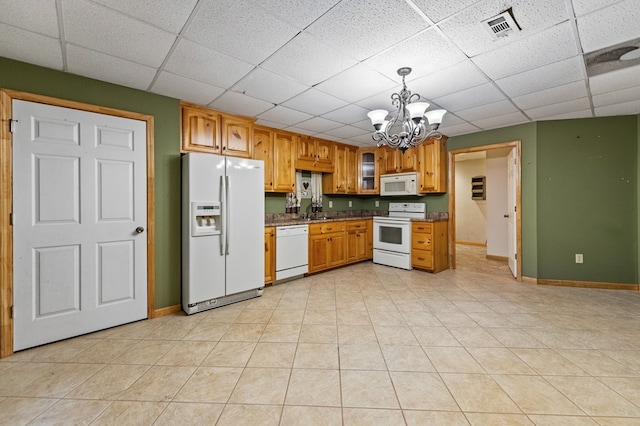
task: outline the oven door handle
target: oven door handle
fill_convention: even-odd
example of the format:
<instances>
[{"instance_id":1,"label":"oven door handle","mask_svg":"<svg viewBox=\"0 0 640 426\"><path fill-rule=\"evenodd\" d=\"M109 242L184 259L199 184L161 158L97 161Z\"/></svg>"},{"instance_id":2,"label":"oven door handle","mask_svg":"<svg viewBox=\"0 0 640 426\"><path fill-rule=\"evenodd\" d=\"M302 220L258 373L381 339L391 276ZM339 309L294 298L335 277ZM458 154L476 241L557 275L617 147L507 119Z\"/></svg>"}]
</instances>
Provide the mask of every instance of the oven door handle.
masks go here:
<instances>
[{"instance_id":1,"label":"oven door handle","mask_svg":"<svg viewBox=\"0 0 640 426\"><path fill-rule=\"evenodd\" d=\"M410 224L410 222L406 221L399 221L391 219L390 220L382 219L375 219L373 224L377 224L392 225L401 226L405 224Z\"/></svg>"}]
</instances>

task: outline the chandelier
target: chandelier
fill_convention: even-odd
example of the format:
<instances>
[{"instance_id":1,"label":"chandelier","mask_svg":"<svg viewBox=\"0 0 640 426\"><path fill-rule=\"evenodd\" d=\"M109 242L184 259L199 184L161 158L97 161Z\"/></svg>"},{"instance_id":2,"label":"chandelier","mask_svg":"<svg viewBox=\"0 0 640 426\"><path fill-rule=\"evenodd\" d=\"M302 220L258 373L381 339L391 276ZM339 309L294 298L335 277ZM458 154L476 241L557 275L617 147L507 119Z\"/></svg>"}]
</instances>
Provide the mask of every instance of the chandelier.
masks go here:
<instances>
[{"instance_id":1,"label":"chandelier","mask_svg":"<svg viewBox=\"0 0 640 426\"><path fill-rule=\"evenodd\" d=\"M403 153L409 148L418 146L429 137L439 139L443 136L437 130L442 121L444 115L447 111L443 109L428 111L429 103L419 101L420 95L411 93L405 83L405 77L413 70L409 67L402 67L396 71L402 78L402 91L391 95L392 103L397 109L393 116L389 116L389 111L381 109L372 111L367 114L375 129L371 139L377 142L378 147L385 145L400 149Z\"/></svg>"}]
</instances>

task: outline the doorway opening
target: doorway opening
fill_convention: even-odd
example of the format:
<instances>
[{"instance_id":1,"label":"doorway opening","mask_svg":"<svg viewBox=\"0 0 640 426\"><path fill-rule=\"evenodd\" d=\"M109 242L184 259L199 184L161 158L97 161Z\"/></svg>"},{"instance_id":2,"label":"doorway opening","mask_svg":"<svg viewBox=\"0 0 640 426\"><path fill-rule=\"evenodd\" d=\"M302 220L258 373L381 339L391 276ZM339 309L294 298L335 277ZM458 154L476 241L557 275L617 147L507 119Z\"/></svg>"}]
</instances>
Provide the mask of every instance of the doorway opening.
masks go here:
<instances>
[{"instance_id":1,"label":"doorway opening","mask_svg":"<svg viewBox=\"0 0 640 426\"><path fill-rule=\"evenodd\" d=\"M486 259L506 261L512 274L518 281L522 281L521 229L521 140L449 151L449 252L451 269L457 267L458 242L468 243L458 247L476 258L479 250L484 253L486 247ZM471 159L483 159L480 163L489 162L489 166L483 164L484 169L474 173L473 167L467 167L466 173L474 176L463 176L470 179L464 186L460 183L456 189L456 163L464 158ZM459 211L474 210L477 217L469 219L468 223L460 221ZM490 184L494 184L493 201L490 188L488 199L485 192ZM497 182L502 189L495 192ZM459 229L462 239L456 237ZM478 221L482 221L481 226L477 225ZM470 205L475 208L469 210Z\"/></svg>"}]
</instances>

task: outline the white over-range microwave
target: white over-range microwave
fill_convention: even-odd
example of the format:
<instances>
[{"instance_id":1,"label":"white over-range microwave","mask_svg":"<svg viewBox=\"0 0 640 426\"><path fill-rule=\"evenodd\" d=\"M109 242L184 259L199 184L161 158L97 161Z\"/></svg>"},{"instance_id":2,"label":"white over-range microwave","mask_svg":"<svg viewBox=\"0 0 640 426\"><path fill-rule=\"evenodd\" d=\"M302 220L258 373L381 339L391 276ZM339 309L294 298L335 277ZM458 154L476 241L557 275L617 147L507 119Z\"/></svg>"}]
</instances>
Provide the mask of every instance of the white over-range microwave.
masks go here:
<instances>
[{"instance_id":1,"label":"white over-range microwave","mask_svg":"<svg viewBox=\"0 0 640 426\"><path fill-rule=\"evenodd\" d=\"M418 172L410 172L408 173L388 174L380 176L380 196L396 196L419 195L419 187Z\"/></svg>"}]
</instances>

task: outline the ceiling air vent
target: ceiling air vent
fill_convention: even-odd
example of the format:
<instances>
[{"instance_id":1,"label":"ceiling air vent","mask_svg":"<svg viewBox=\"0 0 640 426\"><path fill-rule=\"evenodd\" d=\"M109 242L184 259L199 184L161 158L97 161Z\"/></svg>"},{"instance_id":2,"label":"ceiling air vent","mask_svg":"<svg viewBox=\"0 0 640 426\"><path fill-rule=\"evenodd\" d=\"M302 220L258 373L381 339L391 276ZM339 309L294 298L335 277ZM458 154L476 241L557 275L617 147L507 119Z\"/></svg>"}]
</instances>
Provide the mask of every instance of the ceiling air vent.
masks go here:
<instances>
[{"instance_id":1,"label":"ceiling air vent","mask_svg":"<svg viewBox=\"0 0 640 426\"><path fill-rule=\"evenodd\" d=\"M505 37L514 32L519 32L521 29L515 20L512 12L512 8L510 8L498 15L482 21L482 24L495 40L501 37Z\"/></svg>"}]
</instances>

